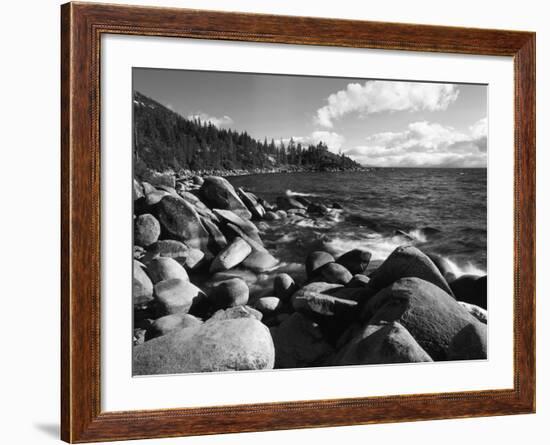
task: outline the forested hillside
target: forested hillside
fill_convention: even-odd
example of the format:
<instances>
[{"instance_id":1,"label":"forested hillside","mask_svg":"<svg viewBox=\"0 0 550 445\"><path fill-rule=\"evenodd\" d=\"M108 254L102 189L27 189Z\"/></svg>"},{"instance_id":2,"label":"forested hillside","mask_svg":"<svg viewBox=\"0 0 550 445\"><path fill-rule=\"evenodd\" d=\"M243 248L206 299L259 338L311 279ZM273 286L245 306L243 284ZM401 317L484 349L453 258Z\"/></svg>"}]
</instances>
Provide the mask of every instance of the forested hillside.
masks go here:
<instances>
[{"instance_id":1,"label":"forested hillside","mask_svg":"<svg viewBox=\"0 0 550 445\"><path fill-rule=\"evenodd\" d=\"M133 104L134 110L134 144L135 174L138 178L147 169L158 171L172 170L177 172L183 169L196 171L209 170L233 170L276 169L283 170L287 168L294 170L343 170L360 168L361 166L346 156L331 153L325 144L311 145L305 146L292 140L285 144L271 140L258 141L244 132L218 128L210 123L187 119L140 93L135 91Z\"/></svg>"}]
</instances>

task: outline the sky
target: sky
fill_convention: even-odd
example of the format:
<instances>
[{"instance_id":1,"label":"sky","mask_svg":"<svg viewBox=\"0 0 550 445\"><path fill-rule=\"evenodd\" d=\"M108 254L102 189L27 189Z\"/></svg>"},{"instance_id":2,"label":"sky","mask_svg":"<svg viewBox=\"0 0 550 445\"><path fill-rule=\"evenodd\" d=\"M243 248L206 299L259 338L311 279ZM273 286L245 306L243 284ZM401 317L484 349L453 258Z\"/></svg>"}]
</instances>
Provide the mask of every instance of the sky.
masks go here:
<instances>
[{"instance_id":1,"label":"sky","mask_svg":"<svg viewBox=\"0 0 550 445\"><path fill-rule=\"evenodd\" d=\"M327 77L134 68L133 73L133 88L187 118L199 117L219 127L243 131L260 140L288 141L292 137L296 142L309 143L325 142L331 151L345 154L363 165L385 167L486 167L487 135L487 89L486 85Z\"/></svg>"}]
</instances>

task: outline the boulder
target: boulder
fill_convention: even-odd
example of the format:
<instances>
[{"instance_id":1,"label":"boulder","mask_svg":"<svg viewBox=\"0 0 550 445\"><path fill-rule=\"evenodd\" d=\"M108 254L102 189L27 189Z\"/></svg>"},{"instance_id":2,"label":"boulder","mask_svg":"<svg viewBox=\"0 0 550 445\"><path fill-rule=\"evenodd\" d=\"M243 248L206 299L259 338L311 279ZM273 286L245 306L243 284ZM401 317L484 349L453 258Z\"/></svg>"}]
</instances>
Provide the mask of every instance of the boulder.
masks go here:
<instances>
[{"instance_id":1,"label":"boulder","mask_svg":"<svg viewBox=\"0 0 550 445\"><path fill-rule=\"evenodd\" d=\"M202 186L204 183L204 179L200 176L196 175L192 177L192 180L195 185Z\"/></svg>"},{"instance_id":2,"label":"boulder","mask_svg":"<svg viewBox=\"0 0 550 445\"><path fill-rule=\"evenodd\" d=\"M287 217L288 216L286 211L281 209L275 212L277 216L281 219L286 219Z\"/></svg>"},{"instance_id":3,"label":"boulder","mask_svg":"<svg viewBox=\"0 0 550 445\"><path fill-rule=\"evenodd\" d=\"M298 289L294 281L291 276L285 273L277 275L274 280L274 285L273 287L274 295L282 301L284 302L288 300L296 291Z\"/></svg>"},{"instance_id":4,"label":"boulder","mask_svg":"<svg viewBox=\"0 0 550 445\"><path fill-rule=\"evenodd\" d=\"M280 299L274 296L269 296L265 297L261 297L255 302L254 307L264 315L264 316L271 315L276 312L282 307L282 303Z\"/></svg>"},{"instance_id":5,"label":"boulder","mask_svg":"<svg viewBox=\"0 0 550 445\"><path fill-rule=\"evenodd\" d=\"M187 313L178 313L176 314L166 315L155 320L147 331L145 338L148 340L167 334L173 331L201 325L202 321L198 318Z\"/></svg>"},{"instance_id":6,"label":"boulder","mask_svg":"<svg viewBox=\"0 0 550 445\"><path fill-rule=\"evenodd\" d=\"M373 289L380 290L402 278L409 277L415 277L429 282L439 287L452 296L453 293L447 282L435 265L426 255L414 246L402 246L395 249L390 255L370 276L370 283Z\"/></svg>"},{"instance_id":7,"label":"boulder","mask_svg":"<svg viewBox=\"0 0 550 445\"><path fill-rule=\"evenodd\" d=\"M352 280L353 276L345 267L340 264L332 262L334 263L328 263L319 268L316 272L315 275L319 277L322 281L330 283L344 284L344 285L348 283Z\"/></svg>"},{"instance_id":8,"label":"boulder","mask_svg":"<svg viewBox=\"0 0 550 445\"><path fill-rule=\"evenodd\" d=\"M174 259L184 266L190 249L183 243L179 241L173 240L160 240L148 247L148 252L153 256L157 256L170 258Z\"/></svg>"},{"instance_id":9,"label":"boulder","mask_svg":"<svg viewBox=\"0 0 550 445\"><path fill-rule=\"evenodd\" d=\"M246 219L250 219L252 215L242 201L238 196L233 187L226 179L214 176L210 176L205 178L200 190L200 193L205 203L211 208L230 210L242 218Z\"/></svg>"},{"instance_id":10,"label":"boulder","mask_svg":"<svg viewBox=\"0 0 550 445\"><path fill-rule=\"evenodd\" d=\"M143 191L144 195L146 195L153 192L157 190L155 187L148 182L144 181L143 180L141 184Z\"/></svg>"},{"instance_id":11,"label":"boulder","mask_svg":"<svg viewBox=\"0 0 550 445\"><path fill-rule=\"evenodd\" d=\"M166 315L188 312L195 303L204 297L204 293L196 286L191 283L187 280L175 279L169 279L157 283L154 287L155 302L158 309L159 314Z\"/></svg>"},{"instance_id":12,"label":"boulder","mask_svg":"<svg viewBox=\"0 0 550 445\"><path fill-rule=\"evenodd\" d=\"M215 312L207 321L207 323L211 323L217 320L221 320L241 318L253 318L257 320L261 321L263 317L262 313L258 311L258 310L246 305L240 305L225 309L221 309Z\"/></svg>"},{"instance_id":13,"label":"boulder","mask_svg":"<svg viewBox=\"0 0 550 445\"><path fill-rule=\"evenodd\" d=\"M280 210L284 210L286 211L290 209L301 209L306 210L307 206L303 204L293 197L288 196L284 196L282 197L277 197L276 200L276 204L278 209Z\"/></svg>"},{"instance_id":14,"label":"boulder","mask_svg":"<svg viewBox=\"0 0 550 445\"><path fill-rule=\"evenodd\" d=\"M203 225L206 229L210 236L209 242L209 246L214 252L218 252L223 249L228 245L227 239L225 237L214 222L212 222L209 218L205 218L201 217L200 219Z\"/></svg>"},{"instance_id":15,"label":"boulder","mask_svg":"<svg viewBox=\"0 0 550 445\"><path fill-rule=\"evenodd\" d=\"M356 301L335 297L331 295L313 290L312 291L309 284L295 293L291 298L292 306L296 311L313 316L317 316L335 318L342 320L351 320L356 318L358 310L358 304Z\"/></svg>"},{"instance_id":16,"label":"boulder","mask_svg":"<svg viewBox=\"0 0 550 445\"><path fill-rule=\"evenodd\" d=\"M249 236L253 238L261 244L261 240L258 235L258 230L256 226L250 221L242 218L233 212L229 210L217 209L213 209L213 213L221 220L228 224L232 224L238 227L243 231Z\"/></svg>"},{"instance_id":17,"label":"boulder","mask_svg":"<svg viewBox=\"0 0 550 445\"><path fill-rule=\"evenodd\" d=\"M249 294L249 289L245 281L239 278L232 278L221 282L213 288L208 297L212 304L212 306L218 309L223 309L236 306L244 305L248 302Z\"/></svg>"},{"instance_id":18,"label":"boulder","mask_svg":"<svg viewBox=\"0 0 550 445\"><path fill-rule=\"evenodd\" d=\"M249 236L247 233L237 226L231 223L226 226L234 235L242 238L252 247L253 251L262 251L267 252L261 240L257 234L253 237Z\"/></svg>"},{"instance_id":19,"label":"boulder","mask_svg":"<svg viewBox=\"0 0 550 445\"><path fill-rule=\"evenodd\" d=\"M473 316L482 323L487 324L487 310L475 305L460 301L457 302L464 308Z\"/></svg>"},{"instance_id":20,"label":"boulder","mask_svg":"<svg viewBox=\"0 0 550 445\"><path fill-rule=\"evenodd\" d=\"M473 324L468 324L455 335L450 344L447 353L448 360L472 360L487 359L487 325L480 323Z\"/></svg>"},{"instance_id":21,"label":"boulder","mask_svg":"<svg viewBox=\"0 0 550 445\"><path fill-rule=\"evenodd\" d=\"M151 192L146 194L145 199L146 206L147 208L151 208L160 202L164 197L169 196L170 196L170 193L163 190L156 190L155 188L155 190Z\"/></svg>"},{"instance_id":22,"label":"boulder","mask_svg":"<svg viewBox=\"0 0 550 445\"><path fill-rule=\"evenodd\" d=\"M187 272L182 265L172 258L166 257L159 257L153 259L148 263L147 272L153 283L155 284L161 281L173 279L178 279L184 281L188 281L189 279Z\"/></svg>"},{"instance_id":23,"label":"boulder","mask_svg":"<svg viewBox=\"0 0 550 445\"><path fill-rule=\"evenodd\" d=\"M335 262L343 266L353 274L361 274L365 273L370 262L371 257L371 253L364 249L357 248L347 252L340 256Z\"/></svg>"},{"instance_id":24,"label":"boulder","mask_svg":"<svg viewBox=\"0 0 550 445\"><path fill-rule=\"evenodd\" d=\"M145 272L142 265L138 261L134 260L133 263L133 286L132 290L133 302L134 305L140 305L145 304L153 300L153 284L148 276Z\"/></svg>"},{"instance_id":25,"label":"boulder","mask_svg":"<svg viewBox=\"0 0 550 445\"><path fill-rule=\"evenodd\" d=\"M255 250L249 255L246 258L242 263L242 266L255 272L261 273L269 271L275 268L280 262L274 257L265 249L260 251L259 250Z\"/></svg>"},{"instance_id":26,"label":"boulder","mask_svg":"<svg viewBox=\"0 0 550 445\"><path fill-rule=\"evenodd\" d=\"M413 278L402 278L376 294L366 304L363 316L371 324L397 321L407 329L423 349L435 360L444 360L448 359L446 351L455 335L468 324L480 323L452 297L436 285L424 280L415 277Z\"/></svg>"},{"instance_id":27,"label":"boulder","mask_svg":"<svg viewBox=\"0 0 550 445\"><path fill-rule=\"evenodd\" d=\"M265 210L257 200L253 194L245 192L243 188L237 188L238 195L251 213L254 218L258 219L262 219L265 215Z\"/></svg>"},{"instance_id":28,"label":"boulder","mask_svg":"<svg viewBox=\"0 0 550 445\"><path fill-rule=\"evenodd\" d=\"M457 300L476 305L484 309L487 309L487 276L480 277L473 275L464 275L451 282L450 286Z\"/></svg>"},{"instance_id":29,"label":"boulder","mask_svg":"<svg viewBox=\"0 0 550 445\"><path fill-rule=\"evenodd\" d=\"M236 318L216 321L191 328L182 329L146 342L133 348L133 375L176 374L180 373L272 369L274 365L275 357L274 345L268 328L259 321L253 318Z\"/></svg>"},{"instance_id":30,"label":"boulder","mask_svg":"<svg viewBox=\"0 0 550 445\"><path fill-rule=\"evenodd\" d=\"M207 248L209 238L209 234L201 223L200 218L192 205L180 198L169 195L163 198L159 203L157 208L158 218L164 231L168 237L184 242L190 247L199 248L197 249Z\"/></svg>"},{"instance_id":31,"label":"boulder","mask_svg":"<svg viewBox=\"0 0 550 445\"><path fill-rule=\"evenodd\" d=\"M332 361L332 365L353 365L398 363L429 362L433 361L426 351L420 346L409 332L400 324L396 322L391 322L374 325L368 325L361 330L337 355Z\"/></svg>"},{"instance_id":32,"label":"boulder","mask_svg":"<svg viewBox=\"0 0 550 445\"><path fill-rule=\"evenodd\" d=\"M321 203L312 203L308 205L307 210L308 213L318 215L324 215L328 213L329 211L328 207Z\"/></svg>"},{"instance_id":33,"label":"boulder","mask_svg":"<svg viewBox=\"0 0 550 445\"><path fill-rule=\"evenodd\" d=\"M199 249L193 248L188 249L187 257L185 263L185 267L189 270L195 270L200 269L204 265L206 265L209 261L209 259L205 253Z\"/></svg>"},{"instance_id":34,"label":"boulder","mask_svg":"<svg viewBox=\"0 0 550 445\"><path fill-rule=\"evenodd\" d=\"M365 275L361 274L357 274L353 276L352 280L347 283L346 287L351 288L366 288L370 287L370 278Z\"/></svg>"},{"instance_id":35,"label":"boulder","mask_svg":"<svg viewBox=\"0 0 550 445\"><path fill-rule=\"evenodd\" d=\"M274 221L279 220L281 219L279 215L276 213L272 211L267 211L265 217L266 220L270 221Z\"/></svg>"},{"instance_id":36,"label":"boulder","mask_svg":"<svg viewBox=\"0 0 550 445\"><path fill-rule=\"evenodd\" d=\"M147 247L157 241L160 235L161 229L160 224L154 216L150 214L140 214L134 221L134 244L144 247Z\"/></svg>"},{"instance_id":37,"label":"boulder","mask_svg":"<svg viewBox=\"0 0 550 445\"><path fill-rule=\"evenodd\" d=\"M308 278L312 278L319 269L326 264L334 262L333 256L326 252L322 251L314 251L309 254L306 259L305 263L306 271Z\"/></svg>"},{"instance_id":38,"label":"boulder","mask_svg":"<svg viewBox=\"0 0 550 445\"><path fill-rule=\"evenodd\" d=\"M214 259L211 264L210 269L211 273L228 270L238 265L251 254L252 250L250 245L240 237L236 237L233 242L221 251Z\"/></svg>"},{"instance_id":39,"label":"boulder","mask_svg":"<svg viewBox=\"0 0 550 445\"><path fill-rule=\"evenodd\" d=\"M321 330L317 324L300 313L294 313L282 321L279 326L271 328L271 333L275 347L275 368L296 368L320 365L333 353L333 349L328 342L325 341Z\"/></svg>"}]
</instances>

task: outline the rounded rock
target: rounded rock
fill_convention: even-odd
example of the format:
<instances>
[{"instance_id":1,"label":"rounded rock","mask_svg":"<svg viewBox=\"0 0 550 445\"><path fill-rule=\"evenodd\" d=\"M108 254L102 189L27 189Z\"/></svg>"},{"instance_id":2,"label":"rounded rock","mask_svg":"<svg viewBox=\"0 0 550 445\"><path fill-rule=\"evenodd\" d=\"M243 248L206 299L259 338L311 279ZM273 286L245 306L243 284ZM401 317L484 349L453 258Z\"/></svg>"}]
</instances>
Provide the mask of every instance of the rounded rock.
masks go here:
<instances>
[{"instance_id":1,"label":"rounded rock","mask_svg":"<svg viewBox=\"0 0 550 445\"><path fill-rule=\"evenodd\" d=\"M147 247L157 242L161 232L160 222L151 214L143 214L136 217L134 221L134 244L144 247Z\"/></svg>"},{"instance_id":2,"label":"rounded rock","mask_svg":"<svg viewBox=\"0 0 550 445\"><path fill-rule=\"evenodd\" d=\"M218 283L212 290L209 297L214 307L219 309L223 309L247 304L249 296L249 289L245 281L239 278L232 278Z\"/></svg>"}]
</instances>

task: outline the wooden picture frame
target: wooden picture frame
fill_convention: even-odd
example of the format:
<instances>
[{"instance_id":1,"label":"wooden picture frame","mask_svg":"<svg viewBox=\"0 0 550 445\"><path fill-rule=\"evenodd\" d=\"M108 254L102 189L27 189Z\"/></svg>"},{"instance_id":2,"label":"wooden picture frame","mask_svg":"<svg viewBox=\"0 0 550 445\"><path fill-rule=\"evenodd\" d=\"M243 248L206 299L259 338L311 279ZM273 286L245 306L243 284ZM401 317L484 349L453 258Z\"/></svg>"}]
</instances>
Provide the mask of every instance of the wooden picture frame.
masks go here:
<instances>
[{"instance_id":1,"label":"wooden picture frame","mask_svg":"<svg viewBox=\"0 0 550 445\"><path fill-rule=\"evenodd\" d=\"M528 32L461 28L314 18L83 3L68 3L61 7L61 50L62 170L61 319L62 336L61 379L61 437L69 443L303 428L420 420L533 413L535 409L535 34ZM514 389L323 400L198 408L121 412L102 412L100 401L100 180L100 39L103 34L120 34L296 44L503 56L513 56L515 76L514 301Z\"/></svg>"}]
</instances>

